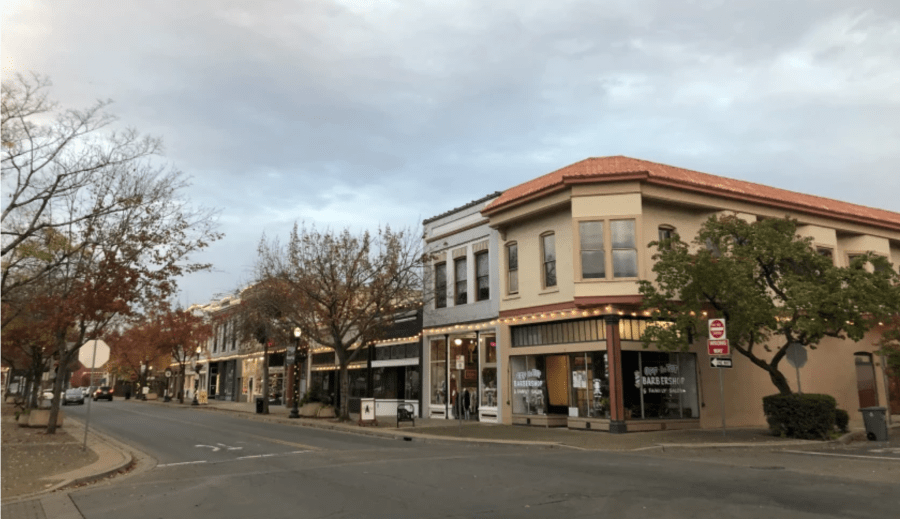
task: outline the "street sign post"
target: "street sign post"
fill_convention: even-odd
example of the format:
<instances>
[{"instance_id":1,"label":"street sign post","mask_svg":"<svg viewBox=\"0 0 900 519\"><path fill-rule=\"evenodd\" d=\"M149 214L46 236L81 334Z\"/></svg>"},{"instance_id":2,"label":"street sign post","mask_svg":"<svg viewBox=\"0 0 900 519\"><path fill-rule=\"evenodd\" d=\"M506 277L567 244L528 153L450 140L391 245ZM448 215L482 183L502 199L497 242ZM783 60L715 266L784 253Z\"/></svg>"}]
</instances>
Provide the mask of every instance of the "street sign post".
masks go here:
<instances>
[{"instance_id":1,"label":"street sign post","mask_svg":"<svg viewBox=\"0 0 900 519\"><path fill-rule=\"evenodd\" d=\"M732 368L733 366L732 357L714 357L710 359L710 363L711 367L716 368Z\"/></svg>"},{"instance_id":2,"label":"street sign post","mask_svg":"<svg viewBox=\"0 0 900 519\"><path fill-rule=\"evenodd\" d=\"M730 345L728 339L708 339L708 354L712 356L726 356L730 355Z\"/></svg>"},{"instance_id":3,"label":"street sign post","mask_svg":"<svg viewBox=\"0 0 900 519\"><path fill-rule=\"evenodd\" d=\"M798 393L802 395L802 390L800 376L800 369L807 363L807 351L803 345L795 342L789 345L786 352L785 358L791 366L795 367L798 387Z\"/></svg>"}]
</instances>

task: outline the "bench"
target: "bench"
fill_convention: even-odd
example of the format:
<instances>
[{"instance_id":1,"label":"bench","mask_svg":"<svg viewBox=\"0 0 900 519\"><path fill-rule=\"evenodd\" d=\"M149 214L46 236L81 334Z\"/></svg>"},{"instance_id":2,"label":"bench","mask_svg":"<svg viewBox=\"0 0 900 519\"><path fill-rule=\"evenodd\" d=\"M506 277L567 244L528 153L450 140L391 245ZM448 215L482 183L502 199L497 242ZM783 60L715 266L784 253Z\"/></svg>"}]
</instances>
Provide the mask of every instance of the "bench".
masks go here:
<instances>
[{"instance_id":1,"label":"bench","mask_svg":"<svg viewBox=\"0 0 900 519\"><path fill-rule=\"evenodd\" d=\"M414 419L415 421L415 409L413 404L407 403L399 403L397 407L397 426L399 429L401 421L407 421L412 422L413 426L415 426Z\"/></svg>"}]
</instances>

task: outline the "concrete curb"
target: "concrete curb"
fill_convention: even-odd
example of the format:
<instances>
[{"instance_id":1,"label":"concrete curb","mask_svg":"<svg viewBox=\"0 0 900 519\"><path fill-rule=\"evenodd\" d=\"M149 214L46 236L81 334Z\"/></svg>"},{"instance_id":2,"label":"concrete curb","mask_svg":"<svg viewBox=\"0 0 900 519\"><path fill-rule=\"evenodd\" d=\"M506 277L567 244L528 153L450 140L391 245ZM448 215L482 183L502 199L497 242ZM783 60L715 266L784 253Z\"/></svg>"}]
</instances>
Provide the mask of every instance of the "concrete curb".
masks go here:
<instances>
[{"instance_id":1,"label":"concrete curb","mask_svg":"<svg viewBox=\"0 0 900 519\"><path fill-rule=\"evenodd\" d=\"M226 409L210 406L202 406L201 410L231 413L242 416L252 416L255 420L273 423L280 423L345 433L396 439L404 439L409 438L424 442L452 442L459 443L520 445L553 448L560 448L584 451L627 452L637 452L653 450L702 448L775 448L806 445L819 445L825 442L809 440L789 440L761 442L662 444L633 448L589 448L557 442L479 438L438 435L432 435L425 432L414 432L402 429L382 429L358 427L317 421L311 418L292 419L275 415L262 415L235 409Z\"/></svg>"},{"instance_id":2,"label":"concrete curb","mask_svg":"<svg viewBox=\"0 0 900 519\"><path fill-rule=\"evenodd\" d=\"M134 456L115 439L91 429L88 436L88 448L95 452L99 459L91 465L60 474L54 475L47 479L55 479L62 478L63 481L40 491L1 500L4 505L35 499L66 488L95 482L129 467L135 463ZM67 422L77 424L79 432L72 435L83 437L84 423L79 419L68 416ZM108 459L110 455L118 456L120 460L111 464Z\"/></svg>"}]
</instances>

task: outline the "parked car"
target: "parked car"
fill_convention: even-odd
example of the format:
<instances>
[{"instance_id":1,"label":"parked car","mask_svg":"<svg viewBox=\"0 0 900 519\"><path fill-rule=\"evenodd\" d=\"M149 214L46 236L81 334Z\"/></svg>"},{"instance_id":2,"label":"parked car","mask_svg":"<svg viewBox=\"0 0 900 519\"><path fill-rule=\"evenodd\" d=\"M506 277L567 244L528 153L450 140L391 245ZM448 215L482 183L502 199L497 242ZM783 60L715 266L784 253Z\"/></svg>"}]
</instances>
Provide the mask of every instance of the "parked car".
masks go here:
<instances>
[{"instance_id":1,"label":"parked car","mask_svg":"<svg viewBox=\"0 0 900 519\"><path fill-rule=\"evenodd\" d=\"M89 386L91 387L85 387L81 388L83 392L84 397L86 398L90 398L96 390L98 388L94 386Z\"/></svg>"},{"instance_id":2,"label":"parked car","mask_svg":"<svg viewBox=\"0 0 900 519\"><path fill-rule=\"evenodd\" d=\"M66 390L62 403L63 405L76 404L83 405L85 401L84 394L83 390L79 388L74 388Z\"/></svg>"},{"instance_id":3,"label":"parked car","mask_svg":"<svg viewBox=\"0 0 900 519\"><path fill-rule=\"evenodd\" d=\"M93 398L95 401L102 399L105 399L111 401L113 400L113 388L108 386L102 386L94 392Z\"/></svg>"}]
</instances>

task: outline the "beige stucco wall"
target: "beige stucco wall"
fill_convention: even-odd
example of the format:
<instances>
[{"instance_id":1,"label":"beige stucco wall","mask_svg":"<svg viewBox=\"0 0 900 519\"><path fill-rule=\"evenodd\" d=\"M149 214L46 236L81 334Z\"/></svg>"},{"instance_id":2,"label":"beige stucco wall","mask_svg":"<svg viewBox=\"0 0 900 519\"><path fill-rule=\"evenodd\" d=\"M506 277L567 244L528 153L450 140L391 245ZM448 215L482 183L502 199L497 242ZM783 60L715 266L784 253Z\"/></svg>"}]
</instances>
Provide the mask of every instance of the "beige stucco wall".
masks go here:
<instances>
[{"instance_id":1,"label":"beige stucco wall","mask_svg":"<svg viewBox=\"0 0 900 519\"><path fill-rule=\"evenodd\" d=\"M559 303L573 300L574 293L573 278L573 253L571 215L569 208L565 207L523 221L506 232L506 240L501 242L500 311ZM555 233L556 265L557 283L556 287L543 288L543 259L541 245L541 236L549 232ZM518 271L519 289L518 294L510 295L508 290L506 245L512 242L518 243Z\"/></svg>"},{"instance_id":2,"label":"beige stucco wall","mask_svg":"<svg viewBox=\"0 0 900 519\"><path fill-rule=\"evenodd\" d=\"M890 244L888 239L881 237L869 235L844 236L838 235L838 266L849 266L849 255L855 253L872 252L887 257L891 257Z\"/></svg>"},{"instance_id":3,"label":"beige stucco wall","mask_svg":"<svg viewBox=\"0 0 900 519\"><path fill-rule=\"evenodd\" d=\"M890 246L891 252L890 259L896 271L900 271L900 242L892 242Z\"/></svg>"}]
</instances>

